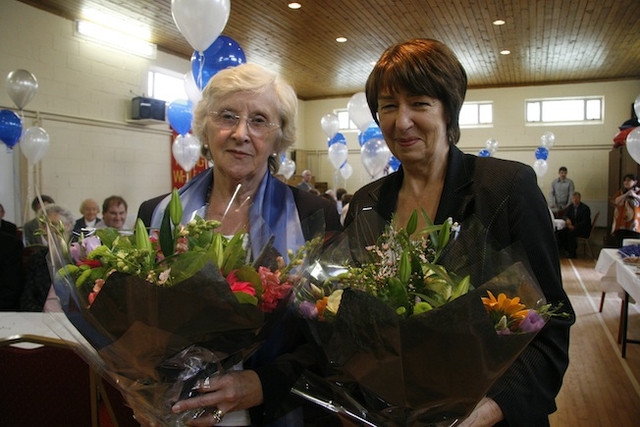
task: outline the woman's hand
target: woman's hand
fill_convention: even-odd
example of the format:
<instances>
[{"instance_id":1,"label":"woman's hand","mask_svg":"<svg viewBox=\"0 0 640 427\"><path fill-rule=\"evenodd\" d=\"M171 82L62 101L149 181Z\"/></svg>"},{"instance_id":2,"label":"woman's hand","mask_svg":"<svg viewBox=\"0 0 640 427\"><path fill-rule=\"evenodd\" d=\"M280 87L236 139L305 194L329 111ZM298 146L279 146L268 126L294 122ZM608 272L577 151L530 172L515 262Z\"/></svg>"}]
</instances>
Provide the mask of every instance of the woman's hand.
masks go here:
<instances>
[{"instance_id":1,"label":"woman's hand","mask_svg":"<svg viewBox=\"0 0 640 427\"><path fill-rule=\"evenodd\" d=\"M504 414L496 402L489 398L485 397L478 403L470 415L459 424L458 427L489 427L494 425L504 418Z\"/></svg>"},{"instance_id":2,"label":"woman's hand","mask_svg":"<svg viewBox=\"0 0 640 427\"><path fill-rule=\"evenodd\" d=\"M176 403L172 408L173 412L177 413L192 409L210 408L205 414L188 424L194 426L211 426L216 424L215 410L219 409L223 415L231 412L250 408L263 403L263 396L261 382L255 371L251 370L244 370L231 372L207 379L198 390L202 394L196 397L183 400Z\"/></svg>"}]
</instances>

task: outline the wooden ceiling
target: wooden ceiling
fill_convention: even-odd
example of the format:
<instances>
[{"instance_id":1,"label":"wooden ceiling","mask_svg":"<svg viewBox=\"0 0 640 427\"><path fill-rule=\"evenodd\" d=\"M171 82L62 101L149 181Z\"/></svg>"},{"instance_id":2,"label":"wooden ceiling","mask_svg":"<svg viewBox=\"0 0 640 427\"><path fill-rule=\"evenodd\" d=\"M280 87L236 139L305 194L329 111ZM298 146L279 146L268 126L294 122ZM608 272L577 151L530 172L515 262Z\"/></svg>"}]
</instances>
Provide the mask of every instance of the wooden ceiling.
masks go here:
<instances>
[{"instance_id":1,"label":"wooden ceiling","mask_svg":"<svg viewBox=\"0 0 640 427\"><path fill-rule=\"evenodd\" d=\"M637 0L344 0L297 0L303 7L297 10L288 9L288 0L231 0L231 14L222 33L238 42L248 60L277 70L295 86L300 98L304 100L349 96L364 89L364 83L375 61L387 46L411 37L426 37L440 39L454 50L468 72L470 88L476 88L600 81L616 79L640 78L640 5ZM178 30L172 17L170 0L19 0L24 3L71 20L84 17L84 9L93 8L129 18L152 28L151 41L157 44L159 50L190 59L193 49ZM334 40L341 35L347 38L347 43L338 43ZM501 26L491 24L497 18L507 22ZM510 49L511 55L500 55L502 49Z\"/></svg>"}]
</instances>

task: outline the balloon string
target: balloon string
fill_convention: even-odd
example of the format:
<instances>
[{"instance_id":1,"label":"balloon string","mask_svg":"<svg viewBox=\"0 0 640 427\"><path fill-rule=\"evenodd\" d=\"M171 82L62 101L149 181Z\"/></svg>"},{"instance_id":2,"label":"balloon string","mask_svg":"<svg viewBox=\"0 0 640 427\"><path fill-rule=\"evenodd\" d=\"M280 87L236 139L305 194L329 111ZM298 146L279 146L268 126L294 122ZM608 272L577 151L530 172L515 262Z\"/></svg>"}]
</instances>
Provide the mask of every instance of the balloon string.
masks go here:
<instances>
[{"instance_id":1,"label":"balloon string","mask_svg":"<svg viewBox=\"0 0 640 427\"><path fill-rule=\"evenodd\" d=\"M203 84L203 75L204 63L206 59L202 52L198 52L199 58L199 62L198 60L199 65L198 76L198 86L201 92L204 89Z\"/></svg>"}]
</instances>

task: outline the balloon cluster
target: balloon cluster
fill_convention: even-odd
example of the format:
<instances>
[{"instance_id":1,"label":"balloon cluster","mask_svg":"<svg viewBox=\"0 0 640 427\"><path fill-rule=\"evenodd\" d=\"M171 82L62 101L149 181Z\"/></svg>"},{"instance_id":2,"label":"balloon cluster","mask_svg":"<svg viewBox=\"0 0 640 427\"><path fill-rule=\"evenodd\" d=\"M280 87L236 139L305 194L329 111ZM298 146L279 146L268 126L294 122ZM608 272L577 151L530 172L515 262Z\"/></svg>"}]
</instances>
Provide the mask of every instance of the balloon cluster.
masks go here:
<instances>
[{"instance_id":1,"label":"balloon cluster","mask_svg":"<svg viewBox=\"0 0 640 427\"><path fill-rule=\"evenodd\" d=\"M481 157L490 157L494 155L498 148L498 141L495 139L491 138L486 141L486 148L479 151L478 156Z\"/></svg>"},{"instance_id":2,"label":"balloon cluster","mask_svg":"<svg viewBox=\"0 0 640 427\"><path fill-rule=\"evenodd\" d=\"M19 115L10 110L0 110L0 139L7 147L8 152L12 152L13 147L20 142L21 151L28 160L30 164L36 164L43 158L50 146L50 139L48 134L42 127L36 126L29 127L23 131L23 120ZM7 92L17 108L21 111L21 116L24 108L34 97L38 88L38 82L34 75L28 71L23 69L17 69L9 73L6 78L5 85Z\"/></svg>"},{"instance_id":3,"label":"balloon cluster","mask_svg":"<svg viewBox=\"0 0 640 427\"><path fill-rule=\"evenodd\" d=\"M194 49L191 59L191 71L185 74L184 85L188 100L178 99L169 104L167 110L167 118L173 130L178 134L172 146L172 153L178 164L187 172L194 168L200 158L200 141L190 133L193 116L193 106L201 100L202 96L201 92L213 75L222 69L239 65L246 62L245 54L237 42L229 37L220 34L226 25L230 14L230 0L172 0L171 4L172 16L178 29L188 42Z\"/></svg>"},{"instance_id":4,"label":"balloon cluster","mask_svg":"<svg viewBox=\"0 0 640 427\"><path fill-rule=\"evenodd\" d=\"M640 164L640 127L636 127L627 134L625 144L626 148L629 154L633 159L636 163ZM634 109L636 116L640 118L640 95L638 95L634 103Z\"/></svg>"},{"instance_id":5,"label":"balloon cluster","mask_svg":"<svg viewBox=\"0 0 640 427\"><path fill-rule=\"evenodd\" d=\"M540 138L541 144L534 152L536 159L533 164L533 168L539 178L545 175L548 169L547 159L549 154L549 150L553 147L555 139L555 135L551 132L545 132Z\"/></svg>"}]
</instances>

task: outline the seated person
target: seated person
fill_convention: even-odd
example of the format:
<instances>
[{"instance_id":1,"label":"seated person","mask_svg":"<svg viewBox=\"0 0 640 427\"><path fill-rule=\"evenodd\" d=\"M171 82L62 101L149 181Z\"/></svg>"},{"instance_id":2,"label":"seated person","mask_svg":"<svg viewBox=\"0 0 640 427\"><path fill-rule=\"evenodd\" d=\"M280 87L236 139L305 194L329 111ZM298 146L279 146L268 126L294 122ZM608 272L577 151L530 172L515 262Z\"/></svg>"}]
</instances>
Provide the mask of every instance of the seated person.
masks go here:
<instances>
[{"instance_id":1,"label":"seated person","mask_svg":"<svg viewBox=\"0 0 640 427\"><path fill-rule=\"evenodd\" d=\"M23 238L25 246L36 244L36 245L40 245L44 243L42 240L41 236L35 234L35 232L40 229L40 222L37 217L37 215L41 208L40 201L41 200L37 197L32 200L31 206L32 210L36 213L36 218L35 218L23 224ZM49 196L45 195L41 195L42 202L46 205L49 205L55 203L53 199Z\"/></svg>"},{"instance_id":2,"label":"seated person","mask_svg":"<svg viewBox=\"0 0 640 427\"><path fill-rule=\"evenodd\" d=\"M119 231L123 230L127 217L128 206L125 200L120 196L113 195L104 200L102 208L103 217L102 221L96 225L96 228L103 228L110 227Z\"/></svg>"},{"instance_id":3,"label":"seated person","mask_svg":"<svg viewBox=\"0 0 640 427\"><path fill-rule=\"evenodd\" d=\"M26 273L24 289L20 298L20 311L42 312L52 284L47 258L50 249L45 245L39 246L33 246L31 253L26 261ZM70 211L59 205L53 204L46 206L46 212L49 220L54 224L62 222L69 237L75 221ZM44 225L40 221L41 229L44 233ZM42 236L37 236L43 240Z\"/></svg>"},{"instance_id":4,"label":"seated person","mask_svg":"<svg viewBox=\"0 0 640 427\"><path fill-rule=\"evenodd\" d=\"M577 242L576 238L579 237L589 238L591 230L591 219L590 208L585 204L581 202L581 194L578 192L574 192L571 198L572 202L568 207L563 218L566 222L566 226L558 232L558 236L561 247L567 252L569 258L576 258Z\"/></svg>"},{"instance_id":5,"label":"seated person","mask_svg":"<svg viewBox=\"0 0 640 427\"><path fill-rule=\"evenodd\" d=\"M80 213L83 215L75 223L73 230L73 236L76 237L83 233L83 229L88 229L95 228L101 221L101 219L97 217L100 212L100 208L98 204L95 200L91 199L85 199L81 204L80 209Z\"/></svg>"}]
</instances>

